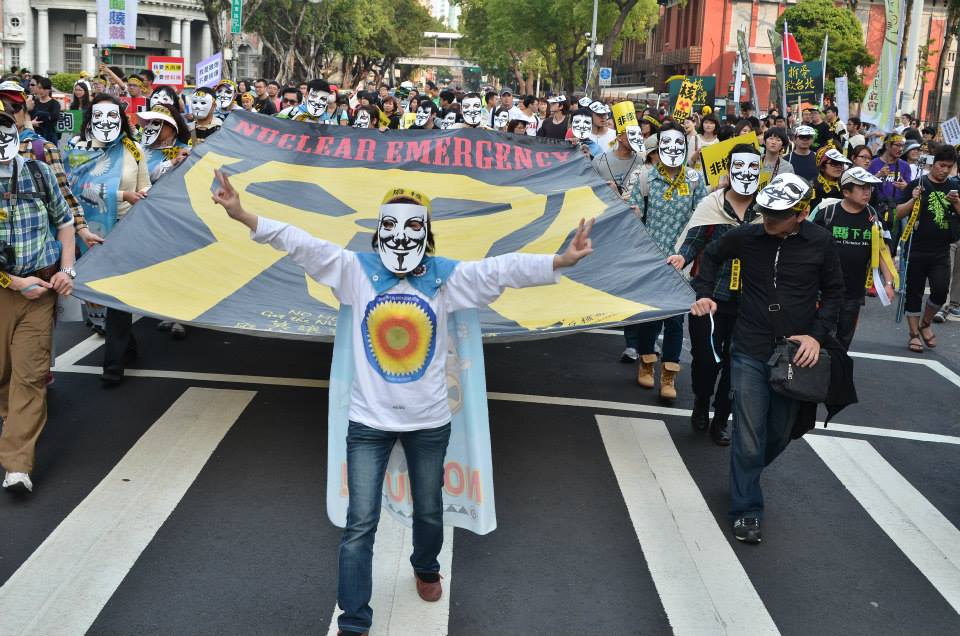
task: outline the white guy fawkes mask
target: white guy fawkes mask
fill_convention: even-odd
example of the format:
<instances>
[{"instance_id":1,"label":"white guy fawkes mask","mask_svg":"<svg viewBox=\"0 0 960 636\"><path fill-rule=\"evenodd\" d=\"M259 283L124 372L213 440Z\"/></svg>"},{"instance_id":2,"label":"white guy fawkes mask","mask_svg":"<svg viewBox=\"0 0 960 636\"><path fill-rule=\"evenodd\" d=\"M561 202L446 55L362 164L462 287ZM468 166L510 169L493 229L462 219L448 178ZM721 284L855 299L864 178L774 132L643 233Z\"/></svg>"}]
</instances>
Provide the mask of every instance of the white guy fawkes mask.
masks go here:
<instances>
[{"instance_id":1,"label":"white guy fawkes mask","mask_svg":"<svg viewBox=\"0 0 960 636\"><path fill-rule=\"evenodd\" d=\"M505 129L509 121L509 113L506 111L502 111L495 116L494 125L497 130L501 130Z\"/></svg>"},{"instance_id":2,"label":"white guy fawkes mask","mask_svg":"<svg viewBox=\"0 0 960 636\"><path fill-rule=\"evenodd\" d=\"M455 112L451 111L446 113L441 121L440 125L440 129L445 130L449 129L456 124L456 118L457 116Z\"/></svg>"},{"instance_id":3,"label":"white guy fawkes mask","mask_svg":"<svg viewBox=\"0 0 960 636\"><path fill-rule=\"evenodd\" d=\"M735 153L731 156L729 169L731 186L736 193L743 195L752 195L757 191L761 166L761 158L759 154L751 153Z\"/></svg>"},{"instance_id":4,"label":"white guy fawkes mask","mask_svg":"<svg viewBox=\"0 0 960 636\"><path fill-rule=\"evenodd\" d=\"M0 163L7 163L13 159L19 152L19 145L20 147L18 128L14 123L5 123L0 126Z\"/></svg>"},{"instance_id":5,"label":"white guy fawkes mask","mask_svg":"<svg viewBox=\"0 0 960 636\"><path fill-rule=\"evenodd\" d=\"M201 120L206 119L209 115L213 106L214 101L213 96L207 93L195 94L191 96L191 110L197 120Z\"/></svg>"},{"instance_id":6,"label":"white guy fawkes mask","mask_svg":"<svg viewBox=\"0 0 960 636\"><path fill-rule=\"evenodd\" d=\"M162 105L170 107L174 105L174 101L171 96L167 91L156 91L151 96L149 102L149 107L152 108L157 105Z\"/></svg>"},{"instance_id":7,"label":"white guy fawkes mask","mask_svg":"<svg viewBox=\"0 0 960 636\"><path fill-rule=\"evenodd\" d=\"M358 128L370 128L370 115L367 111L363 110L357 111L353 125L353 127Z\"/></svg>"},{"instance_id":8,"label":"white guy fawkes mask","mask_svg":"<svg viewBox=\"0 0 960 636\"><path fill-rule=\"evenodd\" d=\"M429 119L433 111L428 107L418 107L415 116L415 125L420 127L425 126Z\"/></svg>"},{"instance_id":9,"label":"white guy fawkes mask","mask_svg":"<svg viewBox=\"0 0 960 636\"><path fill-rule=\"evenodd\" d=\"M104 143L108 143L112 142L118 138L121 132L121 116L120 109L117 105L107 102L102 102L92 106L91 128L91 132L95 140Z\"/></svg>"},{"instance_id":10,"label":"white guy fawkes mask","mask_svg":"<svg viewBox=\"0 0 960 636\"><path fill-rule=\"evenodd\" d=\"M475 126L480 123L482 116L482 110L481 99L478 97L469 97L471 98L466 98L462 101L461 112L465 123L471 126Z\"/></svg>"},{"instance_id":11,"label":"white guy fawkes mask","mask_svg":"<svg viewBox=\"0 0 960 636\"><path fill-rule=\"evenodd\" d=\"M641 155L645 153L644 141L640 126L634 125L630 125L625 128L626 134L630 148L636 153Z\"/></svg>"},{"instance_id":12,"label":"white guy fawkes mask","mask_svg":"<svg viewBox=\"0 0 960 636\"><path fill-rule=\"evenodd\" d=\"M426 252L429 220L428 209L423 206L405 203L388 203L380 207L378 227L378 251L382 262L389 271L398 274L405 274L414 270L421 262Z\"/></svg>"},{"instance_id":13,"label":"white guy fawkes mask","mask_svg":"<svg viewBox=\"0 0 960 636\"><path fill-rule=\"evenodd\" d=\"M574 137L581 140L585 139L590 135L592 128L592 117L585 115L573 115L571 123L571 129Z\"/></svg>"},{"instance_id":14,"label":"white guy fawkes mask","mask_svg":"<svg viewBox=\"0 0 960 636\"><path fill-rule=\"evenodd\" d=\"M305 106L308 114L314 117L318 117L322 115L326 109L330 93L320 90L309 90L306 97Z\"/></svg>"},{"instance_id":15,"label":"white guy fawkes mask","mask_svg":"<svg viewBox=\"0 0 960 636\"><path fill-rule=\"evenodd\" d=\"M226 111L231 109L235 98L235 93L233 87L228 84L224 84L215 90L217 106L221 110Z\"/></svg>"},{"instance_id":16,"label":"white guy fawkes mask","mask_svg":"<svg viewBox=\"0 0 960 636\"><path fill-rule=\"evenodd\" d=\"M684 163L686 151L686 138L683 132L678 130L668 130L660 133L658 146L660 161L667 167L674 168L679 167Z\"/></svg>"},{"instance_id":17,"label":"white guy fawkes mask","mask_svg":"<svg viewBox=\"0 0 960 636\"><path fill-rule=\"evenodd\" d=\"M143 142L145 146L152 146L157 140L162 130L164 122L160 119L152 119L147 121L143 127Z\"/></svg>"}]
</instances>

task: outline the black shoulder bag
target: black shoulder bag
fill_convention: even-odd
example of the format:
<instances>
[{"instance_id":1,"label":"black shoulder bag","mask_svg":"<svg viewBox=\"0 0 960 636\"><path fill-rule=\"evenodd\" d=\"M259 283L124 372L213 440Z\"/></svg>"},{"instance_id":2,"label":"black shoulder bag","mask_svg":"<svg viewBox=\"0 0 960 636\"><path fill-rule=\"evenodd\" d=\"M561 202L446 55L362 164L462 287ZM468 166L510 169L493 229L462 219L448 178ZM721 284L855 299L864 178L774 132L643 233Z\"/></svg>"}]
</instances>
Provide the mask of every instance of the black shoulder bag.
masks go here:
<instances>
[{"instance_id":1,"label":"black shoulder bag","mask_svg":"<svg viewBox=\"0 0 960 636\"><path fill-rule=\"evenodd\" d=\"M821 348L818 362L811 367L801 367L793 362L800 344L787 339L790 334L785 333L783 323L782 308L779 302L776 286L777 268L779 253L779 248L774 261L773 279L768 286L769 315L774 330L775 344L774 350L768 361L770 386L778 393L799 401L818 403L825 402L828 394L831 376L831 360L828 352Z\"/></svg>"}]
</instances>

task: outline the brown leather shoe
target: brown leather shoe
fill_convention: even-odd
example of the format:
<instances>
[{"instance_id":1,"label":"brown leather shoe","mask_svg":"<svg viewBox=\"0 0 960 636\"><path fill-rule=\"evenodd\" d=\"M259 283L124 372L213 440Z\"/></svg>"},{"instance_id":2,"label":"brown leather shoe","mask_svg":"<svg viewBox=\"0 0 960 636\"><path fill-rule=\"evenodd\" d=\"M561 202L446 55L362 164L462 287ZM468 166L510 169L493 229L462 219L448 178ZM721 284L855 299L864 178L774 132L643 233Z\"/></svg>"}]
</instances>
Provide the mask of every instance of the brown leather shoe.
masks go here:
<instances>
[{"instance_id":1,"label":"brown leather shoe","mask_svg":"<svg viewBox=\"0 0 960 636\"><path fill-rule=\"evenodd\" d=\"M637 381L638 385L644 388L652 389L655 383L654 366L657 360L657 354L643 354L640 358Z\"/></svg>"},{"instance_id":2,"label":"brown leather shoe","mask_svg":"<svg viewBox=\"0 0 960 636\"><path fill-rule=\"evenodd\" d=\"M417 576L415 574L416 586L417 592L421 599L428 602L436 602L442 597L442 587L441 582L442 576L437 581L432 583L423 581Z\"/></svg>"}]
</instances>

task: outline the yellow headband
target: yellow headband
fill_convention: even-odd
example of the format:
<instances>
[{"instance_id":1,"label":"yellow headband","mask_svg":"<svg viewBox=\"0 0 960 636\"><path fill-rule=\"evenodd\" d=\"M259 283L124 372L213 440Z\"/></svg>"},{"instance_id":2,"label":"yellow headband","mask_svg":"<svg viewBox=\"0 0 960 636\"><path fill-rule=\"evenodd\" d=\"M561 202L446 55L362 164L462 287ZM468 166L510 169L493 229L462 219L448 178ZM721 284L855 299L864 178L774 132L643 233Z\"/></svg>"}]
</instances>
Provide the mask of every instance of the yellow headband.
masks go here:
<instances>
[{"instance_id":1,"label":"yellow headband","mask_svg":"<svg viewBox=\"0 0 960 636\"><path fill-rule=\"evenodd\" d=\"M382 204L385 204L396 201L398 199L409 199L415 201L420 205L427 208L428 214L432 214L432 207L430 198L421 192L410 189L400 188L395 188L387 192L382 201Z\"/></svg>"},{"instance_id":2,"label":"yellow headband","mask_svg":"<svg viewBox=\"0 0 960 636\"><path fill-rule=\"evenodd\" d=\"M135 76L131 77L127 80L127 84L132 84L137 86L141 88L145 88L145 85L142 80Z\"/></svg>"}]
</instances>

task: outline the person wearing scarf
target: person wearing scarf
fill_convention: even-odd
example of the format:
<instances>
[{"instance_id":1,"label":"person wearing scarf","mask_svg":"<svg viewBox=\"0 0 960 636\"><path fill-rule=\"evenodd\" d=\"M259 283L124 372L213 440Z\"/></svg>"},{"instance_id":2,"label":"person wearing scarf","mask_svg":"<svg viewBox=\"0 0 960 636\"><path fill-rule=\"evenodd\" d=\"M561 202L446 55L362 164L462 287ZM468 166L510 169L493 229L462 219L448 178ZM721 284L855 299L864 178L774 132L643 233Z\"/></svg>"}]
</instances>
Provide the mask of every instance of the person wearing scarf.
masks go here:
<instances>
[{"instance_id":1,"label":"person wearing scarf","mask_svg":"<svg viewBox=\"0 0 960 636\"><path fill-rule=\"evenodd\" d=\"M561 269L573 266L592 252L589 235L593 222L581 221L564 254L507 254L465 263L433 256L434 238L431 226L431 200L423 193L403 188L389 189L382 201L370 251L352 251L316 237L299 228L245 211L229 179L218 169L213 201L224 207L229 217L250 228L253 240L285 252L311 278L332 289L340 304L331 369L328 452L335 444L345 448L348 501L345 518L330 516L345 525L339 551L338 626L341 634L352 636L367 633L372 623L372 567L375 536L382 508L384 479L392 449L400 442L411 484L413 552L410 560L418 595L426 602L437 602L443 594L438 557L443 544L444 503L443 496L444 459L459 427L455 420L463 410L452 409L448 399L448 343L480 338L478 310L497 299L506 289L552 284L560 280ZM463 314L473 318L460 333L448 330ZM330 464L335 469L333 483L339 497L341 463ZM469 361L483 379L482 357ZM487 427L481 444L490 445Z\"/></svg>"},{"instance_id":2,"label":"person wearing scarf","mask_svg":"<svg viewBox=\"0 0 960 636\"><path fill-rule=\"evenodd\" d=\"M709 430L710 439L719 446L729 446L731 438L728 422L732 409L730 394L730 359L732 336L736 320L741 283L741 265L738 259L729 259L720 268L713 293L718 309L713 318L690 316L688 323L692 357L691 374L695 400L690 424L695 431ZM679 271L692 264L691 272L695 275L702 252L712 243L718 241L729 231L742 225L760 221L762 217L753 209L761 173L761 156L753 144L736 144L727 156L729 177L726 186L711 193L701 201L677 242L675 253L666 260ZM710 398L713 397L714 417L709 419Z\"/></svg>"},{"instance_id":3,"label":"person wearing scarf","mask_svg":"<svg viewBox=\"0 0 960 636\"><path fill-rule=\"evenodd\" d=\"M810 205L814 210L822 200L829 198L842 198L839 180L845 169L853 163L831 144L831 142L820 148L816 153L816 157L819 173L813 184L813 193Z\"/></svg>"},{"instance_id":4,"label":"person wearing scarf","mask_svg":"<svg viewBox=\"0 0 960 636\"><path fill-rule=\"evenodd\" d=\"M65 166L71 190L78 197L90 230L107 241L112 230L135 203L146 197L151 185L147 169L147 162L140 146L133 140L129 122L123 111L123 106L119 99L107 93L96 95L85 113L80 136L66 151ZM102 380L108 386L119 384L123 379L125 366L137 357L137 347L132 335L132 318L130 314L112 309L107 309L102 327L106 336ZM79 240L77 246L83 254L87 249L86 244Z\"/></svg>"},{"instance_id":5,"label":"person wearing scarf","mask_svg":"<svg viewBox=\"0 0 960 636\"><path fill-rule=\"evenodd\" d=\"M630 203L636 207L649 235L665 257L674 253L675 244L698 204L707 194L704 179L698 171L686 167L687 136L675 123L667 122L661 128L658 137L658 158L654 168L639 174L630 197ZM680 370L679 360L682 347L684 316L679 316L628 326L624 331L626 346L620 361L631 362L637 354L640 361L637 382L642 388L651 389L655 386L656 342L658 337L663 331L662 364L660 372L660 399L670 403L677 398L675 379Z\"/></svg>"}]
</instances>

